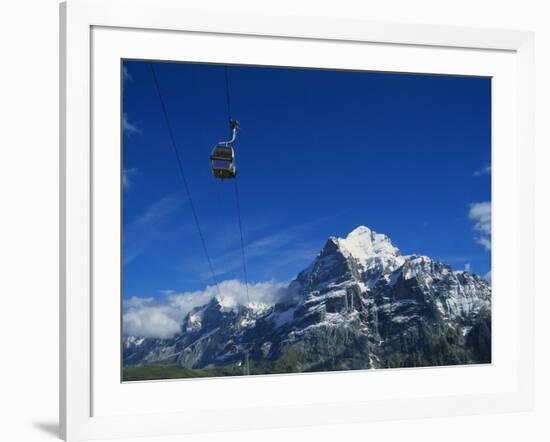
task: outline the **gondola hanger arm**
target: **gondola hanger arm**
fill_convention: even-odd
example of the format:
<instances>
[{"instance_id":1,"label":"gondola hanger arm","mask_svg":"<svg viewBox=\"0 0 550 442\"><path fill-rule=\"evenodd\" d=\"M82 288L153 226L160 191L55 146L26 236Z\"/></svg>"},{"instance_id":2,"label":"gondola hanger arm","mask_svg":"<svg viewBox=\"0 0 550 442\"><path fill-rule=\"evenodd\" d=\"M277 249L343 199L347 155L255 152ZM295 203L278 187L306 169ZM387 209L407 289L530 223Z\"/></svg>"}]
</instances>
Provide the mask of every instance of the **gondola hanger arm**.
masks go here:
<instances>
[{"instance_id":1,"label":"gondola hanger arm","mask_svg":"<svg viewBox=\"0 0 550 442\"><path fill-rule=\"evenodd\" d=\"M231 119L230 122L230 128L232 132L232 137L230 140L224 141L220 143L228 146L234 143L236 139L237 133L240 127L239 123L237 120Z\"/></svg>"}]
</instances>

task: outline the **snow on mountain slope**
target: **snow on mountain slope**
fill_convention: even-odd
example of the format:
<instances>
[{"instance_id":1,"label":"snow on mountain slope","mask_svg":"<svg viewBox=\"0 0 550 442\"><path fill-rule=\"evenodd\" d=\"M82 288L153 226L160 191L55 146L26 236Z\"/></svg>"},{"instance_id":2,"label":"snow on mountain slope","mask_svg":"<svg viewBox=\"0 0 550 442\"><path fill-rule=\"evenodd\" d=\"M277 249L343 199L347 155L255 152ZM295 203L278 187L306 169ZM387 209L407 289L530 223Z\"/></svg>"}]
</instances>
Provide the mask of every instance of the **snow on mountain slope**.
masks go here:
<instances>
[{"instance_id":1,"label":"snow on mountain slope","mask_svg":"<svg viewBox=\"0 0 550 442\"><path fill-rule=\"evenodd\" d=\"M402 264L403 259L398 248L394 246L386 235L377 233L364 226L359 226L348 234L347 238L337 238L337 242L341 250L344 255L353 257L359 261L365 268L369 268L369 263L376 259L384 259L391 263Z\"/></svg>"}]
</instances>

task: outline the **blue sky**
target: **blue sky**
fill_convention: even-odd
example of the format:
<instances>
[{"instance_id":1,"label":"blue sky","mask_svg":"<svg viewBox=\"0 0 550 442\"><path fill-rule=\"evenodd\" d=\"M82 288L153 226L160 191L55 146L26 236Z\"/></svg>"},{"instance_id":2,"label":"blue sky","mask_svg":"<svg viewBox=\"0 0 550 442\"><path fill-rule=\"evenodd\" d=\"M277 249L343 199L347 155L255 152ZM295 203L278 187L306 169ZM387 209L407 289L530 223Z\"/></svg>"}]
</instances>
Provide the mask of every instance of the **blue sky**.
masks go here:
<instances>
[{"instance_id":1,"label":"blue sky","mask_svg":"<svg viewBox=\"0 0 550 442\"><path fill-rule=\"evenodd\" d=\"M421 253L450 264L454 269L468 269L483 276L490 271L490 242L491 80L486 78L233 66L228 67L233 115L242 123L236 146L242 216L250 281L288 281L313 260L329 236L344 236L360 224L388 235L403 254ZM123 74L123 297L162 297L169 291L183 292L204 289L212 280L179 173L148 62L124 61ZM209 155L214 144L228 136L224 67L217 65L173 63L155 63L155 68L207 245L219 280L243 279L233 181L217 181L210 172Z\"/></svg>"}]
</instances>

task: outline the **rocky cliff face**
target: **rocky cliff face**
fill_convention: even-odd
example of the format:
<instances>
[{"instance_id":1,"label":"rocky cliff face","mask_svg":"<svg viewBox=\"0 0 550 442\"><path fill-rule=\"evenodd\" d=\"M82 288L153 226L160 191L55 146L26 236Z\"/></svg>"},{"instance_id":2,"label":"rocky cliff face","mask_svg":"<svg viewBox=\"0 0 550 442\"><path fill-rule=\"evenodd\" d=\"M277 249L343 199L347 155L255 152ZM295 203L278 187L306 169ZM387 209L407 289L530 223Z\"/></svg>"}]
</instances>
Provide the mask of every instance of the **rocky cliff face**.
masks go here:
<instances>
[{"instance_id":1,"label":"rocky cliff face","mask_svg":"<svg viewBox=\"0 0 550 442\"><path fill-rule=\"evenodd\" d=\"M485 279L468 272L455 272L448 266L424 256L402 256L388 237L361 226L344 238L329 238L315 261L292 281L282 298L274 304L251 303L234 307L223 296L191 311L183 321L181 334L168 340L125 337L123 344L124 366L129 367L160 363L176 364L189 368L199 368L247 365L260 372L290 372L485 363L491 362L491 287Z\"/></svg>"}]
</instances>

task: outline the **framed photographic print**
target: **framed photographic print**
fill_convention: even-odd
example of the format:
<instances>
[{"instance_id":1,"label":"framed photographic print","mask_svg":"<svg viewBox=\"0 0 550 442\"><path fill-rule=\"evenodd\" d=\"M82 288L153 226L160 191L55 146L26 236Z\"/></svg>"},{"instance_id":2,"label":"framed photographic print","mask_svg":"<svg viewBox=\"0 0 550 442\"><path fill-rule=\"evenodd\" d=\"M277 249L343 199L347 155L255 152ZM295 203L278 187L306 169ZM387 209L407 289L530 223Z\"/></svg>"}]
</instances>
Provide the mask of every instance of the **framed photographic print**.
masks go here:
<instances>
[{"instance_id":1,"label":"framed photographic print","mask_svg":"<svg viewBox=\"0 0 550 442\"><path fill-rule=\"evenodd\" d=\"M61 165L61 429L66 440L357 422L368 420L523 410L533 407L532 276L533 244L532 35L527 32L455 28L191 10L174 1L72 0L61 5L62 90Z\"/></svg>"}]
</instances>

